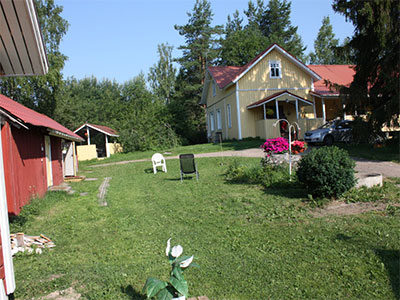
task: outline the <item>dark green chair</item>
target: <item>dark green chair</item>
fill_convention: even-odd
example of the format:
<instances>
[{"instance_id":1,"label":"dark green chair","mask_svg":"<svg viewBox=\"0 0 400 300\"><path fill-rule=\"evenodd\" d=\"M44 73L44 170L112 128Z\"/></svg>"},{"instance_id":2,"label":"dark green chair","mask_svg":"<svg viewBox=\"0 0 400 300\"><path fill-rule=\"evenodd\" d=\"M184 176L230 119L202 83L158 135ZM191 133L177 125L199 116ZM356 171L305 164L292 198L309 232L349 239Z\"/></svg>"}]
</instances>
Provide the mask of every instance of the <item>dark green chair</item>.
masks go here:
<instances>
[{"instance_id":1,"label":"dark green chair","mask_svg":"<svg viewBox=\"0 0 400 300\"><path fill-rule=\"evenodd\" d=\"M195 162L194 155L192 154L181 154L180 156L179 154L180 166L180 172L181 182L183 182L183 176L189 174L196 174L196 178L198 182L199 176L199 174L197 170L197 166Z\"/></svg>"}]
</instances>

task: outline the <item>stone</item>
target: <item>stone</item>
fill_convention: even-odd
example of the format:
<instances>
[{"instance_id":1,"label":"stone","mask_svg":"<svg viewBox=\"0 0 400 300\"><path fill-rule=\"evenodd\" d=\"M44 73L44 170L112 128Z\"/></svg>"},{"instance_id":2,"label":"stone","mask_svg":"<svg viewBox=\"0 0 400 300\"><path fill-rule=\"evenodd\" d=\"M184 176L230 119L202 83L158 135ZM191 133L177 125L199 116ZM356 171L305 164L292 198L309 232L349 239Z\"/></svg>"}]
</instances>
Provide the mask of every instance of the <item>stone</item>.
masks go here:
<instances>
[{"instance_id":1,"label":"stone","mask_svg":"<svg viewBox=\"0 0 400 300\"><path fill-rule=\"evenodd\" d=\"M358 181L356 185L356 188L361 188L359 187L365 186L368 188L370 188L374 186L382 186L383 184L383 178L382 174L376 173L372 173L368 174L356 174Z\"/></svg>"}]
</instances>

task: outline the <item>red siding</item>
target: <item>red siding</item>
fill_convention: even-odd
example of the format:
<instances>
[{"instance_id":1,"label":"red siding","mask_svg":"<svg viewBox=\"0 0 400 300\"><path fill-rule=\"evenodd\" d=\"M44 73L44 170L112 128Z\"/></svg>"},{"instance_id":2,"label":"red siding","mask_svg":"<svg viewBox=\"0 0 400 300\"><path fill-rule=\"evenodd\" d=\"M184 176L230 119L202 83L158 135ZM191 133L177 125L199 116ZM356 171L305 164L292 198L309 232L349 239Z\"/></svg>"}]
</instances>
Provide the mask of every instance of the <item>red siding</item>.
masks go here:
<instances>
[{"instance_id":1,"label":"red siding","mask_svg":"<svg viewBox=\"0 0 400 300\"><path fill-rule=\"evenodd\" d=\"M28 130L21 128L19 129L5 122L1 129L3 148L6 190L9 215L18 215L23 206L29 202L32 197L43 197L47 191L47 183L46 164L44 142L44 134L38 127L32 127ZM59 185L63 180L61 157L61 140L55 137L51 137L52 159L53 185Z\"/></svg>"}]
</instances>

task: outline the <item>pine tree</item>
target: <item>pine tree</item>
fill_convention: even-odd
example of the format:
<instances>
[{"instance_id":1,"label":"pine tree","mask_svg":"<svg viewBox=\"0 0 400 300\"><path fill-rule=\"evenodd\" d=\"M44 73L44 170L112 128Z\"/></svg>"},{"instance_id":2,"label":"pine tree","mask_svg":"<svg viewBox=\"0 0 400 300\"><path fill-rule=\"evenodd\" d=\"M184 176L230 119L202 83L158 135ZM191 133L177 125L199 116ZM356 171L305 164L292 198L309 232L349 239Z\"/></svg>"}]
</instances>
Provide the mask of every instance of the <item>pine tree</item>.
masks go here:
<instances>
[{"instance_id":1,"label":"pine tree","mask_svg":"<svg viewBox=\"0 0 400 300\"><path fill-rule=\"evenodd\" d=\"M370 111L369 122L376 130L380 130L383 124L399 125L399 97L400 43L400 2L389 0L372 0L368 1L348 0L335 0L333 6L334 10L343 15L355 25L354 35L345 47L344 51L350 48L353 52L345 51L351 54L351 59L356 63L354 80L349 88L342 87L342 93L346 95L347 107L356 110L362 108Z\"/></svg>"},{"instance_id":2,"label":"pine tree","mask_svg":"<svg viewBox=\"0 0 400 300\"><path fill-rule=\"evenodd\" d=\"M174 128L178 134L184 138L187 142L192 143L202 142L206 140L205 120L204 109L198 104L199 102L204 82L205 73L207 66L217 58L219 43L219 36L222 32L222 26L211 26L213 15L211 8L210 2L206 0L196 0L193 11L187 14L189 18L188 23L182 26L175 25L175 29L185 38L185 44L177 48L183 51L183 56L177 59L181 66L177 80L177 91L173 101L169 107L175 121Z\"/></svg>"},{"instance_id":3,"label":"pine tree","mask_svg":"<svg viewBox=\"0 0 400 300\"><path fill-rule=\"evenodd\" d=\"M150 68L148 79L153 92L159 100L166 104L170 102L174 91L176 79L176 69L173 65L172 58L172 53L173 47L166 44L159 44L158 47L159 60L157 64Z\"/></svg>"},{"instance_id":4,"label":"pine tree","mask_svg":"<svg viewBox=\"0 0 400 300\"><path fill-rule=\"evenodd\" d=\"M244 65L262 51L272 44L276 43L283 47L288 51L303 61L304 59L303 53L306 48L297 32L297 27L291 25L290 19L291 7L291 3L284 0L270 0L266 6L263 0L257 0L256 4L249 0L248 9L243 12L247 18L247 25L243 27L236 25L241 19L236 11L233 20L228 15L228 20L225 31L225 38L221 42L221 52L219 62L220 65Z\"/></svg>"},{"instance_id":5,"label":"pine tree","mask_svg":"<svg viewBox=\"0 0 400 300\"><path fill-rule=\"evenodd\" d=\"M322 19L322 25L319 30L317 37L314 42L314 48L315 52L310 52L310 64L336 64L336 55L334 49L339 45L339 40L335 38L335 34L333 33L333 29L328 15Z\"/></svg>"},{"instance_id":6,"label":"pine tree","mask_svg":"<svg viewBox=\"0 0 400 300\"><path fill-rule=\"evenodd\" d=\"M304 52L306 48L297 32L298 27L291 25L290 17L291 11L291 2L284 0L269 0L269 1L262 15L260 23L260 29L264 36L267 38L268 44L277 43L299 59L304 61Z\"/></svg>"}]
</instances>

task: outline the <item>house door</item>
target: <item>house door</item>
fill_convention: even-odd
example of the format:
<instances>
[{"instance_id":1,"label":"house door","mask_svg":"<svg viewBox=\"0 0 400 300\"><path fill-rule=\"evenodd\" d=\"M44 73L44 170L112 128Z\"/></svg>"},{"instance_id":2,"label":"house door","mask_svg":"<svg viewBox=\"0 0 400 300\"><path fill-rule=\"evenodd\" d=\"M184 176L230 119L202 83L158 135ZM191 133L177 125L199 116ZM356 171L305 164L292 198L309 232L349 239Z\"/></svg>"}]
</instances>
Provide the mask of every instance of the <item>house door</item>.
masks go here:
<instances>
[{"instance_id":1,"label":"house door","mask_svg":"<svg viewBox=\"0 0 400 300\"><path fill-rule=\"evenodd\" d=\"M51 158L51 149L50 136L45 136L45 149L46 161L47 179L47 186L49 187L53 185L53 180Z\"/></svg>"},{"instance_id":2,"label":"house door","mask_svg":"<svg viewBox=\"0 0 400 300\"><path fill-rule=\"evenodd\" d=\"M75 175L74 164L73 143L72 142L65 142L63 150L64 168L64 176L73 176Z\"/></svg>"}]
</instances>

